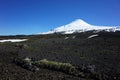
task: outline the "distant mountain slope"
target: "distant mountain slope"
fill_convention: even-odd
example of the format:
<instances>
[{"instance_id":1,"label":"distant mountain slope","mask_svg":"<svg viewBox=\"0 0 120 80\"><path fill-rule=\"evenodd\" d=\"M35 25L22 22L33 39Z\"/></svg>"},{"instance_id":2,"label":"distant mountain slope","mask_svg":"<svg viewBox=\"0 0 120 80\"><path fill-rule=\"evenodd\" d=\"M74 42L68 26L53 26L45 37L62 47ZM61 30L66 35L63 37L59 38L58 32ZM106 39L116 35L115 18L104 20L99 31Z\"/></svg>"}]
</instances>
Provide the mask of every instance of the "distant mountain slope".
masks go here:
<instances>
[{"instance_id":1,"label":"distant mountain slope","mask_svg":"<svg viewBox=\"0 0 120 80\"><path fill-rule=\"evenodd\" d=\"M80 19L78 19L66 25L61 26L54 29L50 31L41 33L42 34L51 34L56 33L69 34L76 33L77 32L78 33L88 31L95 30L97 32L102 31L113 32L120 31L120 26L99 26L91 25L84 21Z\"/></svg>"}]
</instances>

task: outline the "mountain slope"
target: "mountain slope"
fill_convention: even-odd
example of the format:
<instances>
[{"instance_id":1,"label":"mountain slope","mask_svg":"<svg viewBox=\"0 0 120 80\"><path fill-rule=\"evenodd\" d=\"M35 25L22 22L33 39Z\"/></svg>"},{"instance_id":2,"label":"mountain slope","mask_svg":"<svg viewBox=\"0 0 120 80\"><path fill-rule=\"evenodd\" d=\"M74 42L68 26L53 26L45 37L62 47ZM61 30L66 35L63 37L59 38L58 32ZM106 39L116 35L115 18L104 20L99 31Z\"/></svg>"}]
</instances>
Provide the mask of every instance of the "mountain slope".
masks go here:
<instances>
[{"instance_id":1,"label":"mountain slope","mask_svg":"<svg viewBox=\"0 0 120 80\"><path fill-rule=\"evenodd\" d=\"M120 32L101 32L97 34L95 34L91 32L85 32L87 33L71 34L67 35L62 34L42 35L19 36L6 36L6 37L1 36L0 39L8 39L8 37L11 39L13 38L20 39L28 39L27 41L19 43L14 43L8 42L4 43L0 43L0 80L48 80L120 80ZM65 63L69 63L73 65L78 69L81 71L86 71L83 73L87 75L83 78L72 75L69 75L69 74L62 71L58 71L53 69L45 68L42 67L38 69L35 72L28 69L24 68L18 64L17 66L14 61L18 58L22 59L29 58L34 61L39 60L46 59L50 61L55 61ZM100 79L96 79L97 76L92 76L90 71L94 72L101 75L97 77ZM27 66L31 68L33 66ZM67 69L64 66L63 69ZM87 77L91 75L91 78Z\"/></svg>"},{"instance_id":2,"label":"mountain slope","mask_svg":"<svg viewBox=\"0 0 120 80\"><path fill-rule=\"evenodd\" d=\"M78 19L66 25L61 26L54 29L50 31L42 33L40 34L50 34L57 33L70 34L77 32L79 33L82 32L94 30L99 31L104 31L102 30L109 32L113 32L120 31L120 27L118 26L119 27L113 26L97 26L91 25L84 21L80 19Z\"/></svg>"}]
</instances>

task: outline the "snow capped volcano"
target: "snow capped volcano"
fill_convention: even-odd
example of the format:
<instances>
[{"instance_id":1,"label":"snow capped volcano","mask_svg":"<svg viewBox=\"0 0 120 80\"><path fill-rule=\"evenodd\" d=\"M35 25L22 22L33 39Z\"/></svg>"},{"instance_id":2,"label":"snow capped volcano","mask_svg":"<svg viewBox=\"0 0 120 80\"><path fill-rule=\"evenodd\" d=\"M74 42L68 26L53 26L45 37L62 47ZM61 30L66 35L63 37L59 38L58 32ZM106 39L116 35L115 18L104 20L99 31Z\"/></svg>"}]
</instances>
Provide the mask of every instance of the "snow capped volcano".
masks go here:
<instances>
[{"instance_id":1,"label":"snow capped volcano","mask_svg":"<svg viewBox=\"0 0 120 80\"><path fill-rule=\"evenodd\" d=\"M75 30L86 28L91 28L92 26L84 21L80 19L78 19L74 21L69 24L65 25L62 26L54 29L56 31L62 31Z\"/></svg>"},{"instance_id":2,"label":"snow capped volcano","mask_svg":"<svg viewBox=\"0 0 120 80\"><path fill-rule=\"evenodd\" d=\"M66 25L61 26L54 29L50 31L42 33L43 34L49 34L58 33L67 34L71 34L77 32L79 33L82 32L94 30L98 32L100 31L104 31L102 30L109 32L113 31L111 32L120 31L120 26L115 27L117 26L97 26L91 25L81 19L78 19Z\"/></svg>"}]
</instances>

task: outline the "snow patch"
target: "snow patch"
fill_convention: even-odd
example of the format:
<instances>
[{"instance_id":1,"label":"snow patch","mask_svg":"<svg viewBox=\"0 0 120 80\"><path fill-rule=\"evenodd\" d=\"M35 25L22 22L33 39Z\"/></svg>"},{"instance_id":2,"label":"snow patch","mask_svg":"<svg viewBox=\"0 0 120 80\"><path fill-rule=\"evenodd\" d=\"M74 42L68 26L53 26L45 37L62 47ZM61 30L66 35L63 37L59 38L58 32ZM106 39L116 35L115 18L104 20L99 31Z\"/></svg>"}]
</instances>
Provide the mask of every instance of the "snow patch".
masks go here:
<instances>
[{"instance_id":1,"label":"snow patch","mask_svg":"<svg viewBox=\"0 0 120 80\"><path fill-rule=\"evenodd\" d=\"M91 38L98 36L100 35L96 34L95 34L90 36L89 35L88 39Z\"/></svg>"},{"instance_id":2,"label":"snow patch","mask_svg":"<svg viewBox=\"0 0 120 80\"><path fill-rule=\"evenodd\" d=\"M8 39L4 40L0 40L0 42L22 42L27 40L29 39Z\"/></svg>"},{"instance_id":3,"label":"snow patch","mask_svg":"<svg viewBox=\"0 0 120 80\"><path fill-rule=\"evenodd\" d=\"M65 37L65 39L68 39L70 37Z\"/></svg>"},{"instance_id":4,"label":"snow patch","mask_svg":"<svg viewBox=\"0 0 120 80\"><path fill-rule=\"evenodd\" d=\"M72 39L75 39L76 37L77 36L73 36Z\"/></svg>"},{"instance_id":5,"label":"snow patch","mask_svg":"<svg viewBox=\"0 0 120 80\"><path fill-rule=\"evenodd\" d=\"M30 62L32 60L28 57L27 56L24 60L28 62Z\"/></svg>"}]
</instances>

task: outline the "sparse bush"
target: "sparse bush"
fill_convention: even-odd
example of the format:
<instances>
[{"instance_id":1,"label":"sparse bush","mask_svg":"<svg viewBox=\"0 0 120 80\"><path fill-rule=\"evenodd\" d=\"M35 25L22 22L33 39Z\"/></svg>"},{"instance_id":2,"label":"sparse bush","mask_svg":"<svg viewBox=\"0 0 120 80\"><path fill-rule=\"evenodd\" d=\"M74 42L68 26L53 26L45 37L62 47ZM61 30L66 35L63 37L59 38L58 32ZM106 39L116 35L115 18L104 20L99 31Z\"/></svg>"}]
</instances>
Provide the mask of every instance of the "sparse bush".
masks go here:
<instances>
[{"instance_id":1,"label":"sparse bush","mask_svg":"<svg viewBox=\"0 0 120 80\"><path fill-rule=\"evenodd\" d=\"M76 68L69 63L64 63L53 61L48 61L47 59L43 59L43 60L33 62L33 64L40 67L52 69L61 71L71 74L76 74L77 71Z\"/></svg>"},{"instance_id":2,"label":"sparse bush","mask_svg":"<svg viewBox=\"0 0 120 80\"><path fill-rule=\"evenodd\" d=\"M86 66L86 69L85 67L83 71L81 68L82 71L79 70L74 66L69 63L65 63L53 61L50 61L46 59L44 59L37 61L31 61L31 59L30 58L26 58L24 59L15 59L14 62L18 65L22 67L31 71L38 71L40 66L40 68L45 68L53 70L61 71L66 73L69 74L76 76L85 78L89 78L101 80L105 78L104 76L101 76L101 74L99 74L93 71L93 68L96 68L92 66L94 65L90 65Z\"/></svg>"},{"instance_id":3,"label":"sparse bush","mask_svg":"<svg viewBox=\"0 0 120 80\"><path fill-rule=\"evenodd\" d=\"M20 59L18 58L13 61L13 62L17 64L17 65L22 67L31 71L34 71L38 68L36 66L32 65L32 62L26 58L24 59Z\"/></svg>"}]
</instances>

